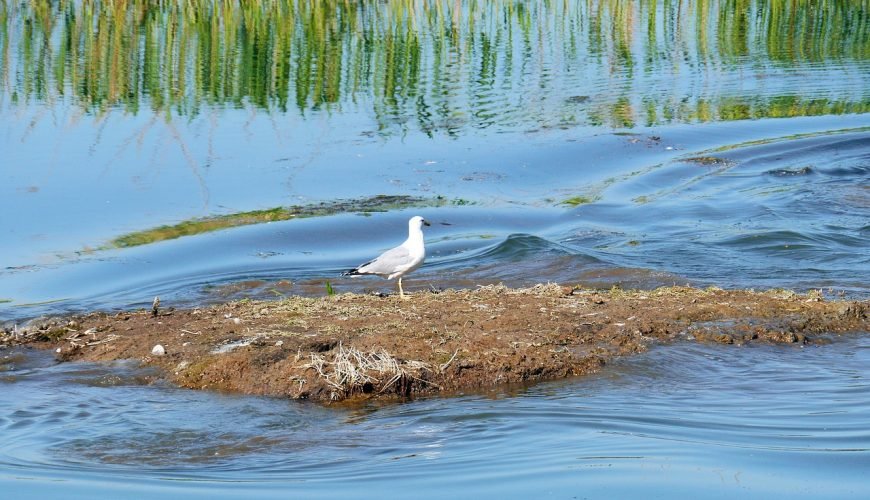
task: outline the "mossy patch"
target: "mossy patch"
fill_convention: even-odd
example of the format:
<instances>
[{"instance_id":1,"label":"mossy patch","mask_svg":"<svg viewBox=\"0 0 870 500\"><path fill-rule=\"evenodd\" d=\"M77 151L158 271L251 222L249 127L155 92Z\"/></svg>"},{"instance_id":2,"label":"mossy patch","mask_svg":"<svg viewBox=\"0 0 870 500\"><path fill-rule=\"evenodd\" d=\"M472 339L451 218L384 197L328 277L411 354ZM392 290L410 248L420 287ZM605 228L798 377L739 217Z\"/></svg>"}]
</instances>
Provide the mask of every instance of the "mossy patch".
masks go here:
<instances>
[{"instance_id":1,"label":"mossy patch","mask_svg":"<svg viewBox=\"0 0 870 500\"><path fill-rule=\"evenodd\" d=\"M34 336L34 340L38 342L56 342L60 341L63 337L69 334L69 332L66 328L60 327L56 327L47 330L38 332L37 336Z\"/></svg>"},{"instance_id":2,"label":"mossy patch","mask_svg":"<svg viewBox=\"0 0 870 500\"><path fill-rule=\"evenodd\" d=\"M582 205L593 203L598 199L592 196L581 195L577 195L570 198L566 199L561 202L562 205L566 205L572 207L576 207Z\"/></svg>"}]
</instances>

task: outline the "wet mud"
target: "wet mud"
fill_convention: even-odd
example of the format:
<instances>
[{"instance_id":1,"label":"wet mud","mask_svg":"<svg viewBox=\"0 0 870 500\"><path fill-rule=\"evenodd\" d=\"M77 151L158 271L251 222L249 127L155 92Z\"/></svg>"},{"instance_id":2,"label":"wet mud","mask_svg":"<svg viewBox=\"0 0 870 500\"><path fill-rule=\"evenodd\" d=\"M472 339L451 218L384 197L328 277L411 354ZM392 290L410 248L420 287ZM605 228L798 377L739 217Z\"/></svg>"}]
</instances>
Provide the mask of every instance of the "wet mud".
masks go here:
<instances>
[{"instance_id":1,"label":"wet mud","mask_svg":"<svg viewBox=\"0 0 870 500\"><path fill-rule=\"evenodd\" d=\"M798 294L788 291L753 291L670 287L647 291L592 291L551 284L519 289L488 285L477 289L413 293L404 301L395 296L344 294L318 298L296 297L267 302L245 300L194 309L174 310L163 305L146 310L86 314L73 317L36 319L24 326L6 325L0 338L0 348L23 344L54 350L60 361L106 361L133 359L160 370L161 377L183 387L334 402L375 398L390 399L488 389L496 386L574 377L595 372L614 358L644 352L652 345L688 341L735 345L760 342L802 344L827 343L832 335L869 331L870 301L831 300L816 292Z\"/></svg>"}]
</instances>

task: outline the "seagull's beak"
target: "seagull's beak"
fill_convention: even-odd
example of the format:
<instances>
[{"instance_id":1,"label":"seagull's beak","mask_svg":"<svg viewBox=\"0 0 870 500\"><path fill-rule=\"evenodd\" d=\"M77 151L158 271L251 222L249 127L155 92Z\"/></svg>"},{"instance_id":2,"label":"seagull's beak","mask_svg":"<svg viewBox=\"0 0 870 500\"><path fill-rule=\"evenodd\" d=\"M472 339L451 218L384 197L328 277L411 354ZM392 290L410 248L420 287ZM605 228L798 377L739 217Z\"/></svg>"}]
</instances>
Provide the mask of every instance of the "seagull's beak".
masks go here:
<instances>
[{"instance_id":1,"label":"seagull's beak","mask_svg":"<svg viewBox=\"0 0 870 500\"><path fill-rule=\"evenodd\" d=\"M426 226L431 226L431 224L427 221L424 219L422 222L423 225Z\"/></svg>"}]
</instances>

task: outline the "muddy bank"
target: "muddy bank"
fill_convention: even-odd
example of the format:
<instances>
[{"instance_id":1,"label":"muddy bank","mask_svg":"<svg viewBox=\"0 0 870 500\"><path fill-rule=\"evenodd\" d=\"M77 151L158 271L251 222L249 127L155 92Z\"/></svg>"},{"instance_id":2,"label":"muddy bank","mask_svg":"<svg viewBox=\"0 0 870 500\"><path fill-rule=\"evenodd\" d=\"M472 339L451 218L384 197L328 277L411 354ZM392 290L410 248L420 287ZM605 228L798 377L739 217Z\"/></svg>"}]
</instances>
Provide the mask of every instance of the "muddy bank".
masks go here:
<instances>
[{"instance_id":1,"label":"muddy bank","mask_svg":"<svg viewBox=\"0 0 870 500\"><path fill-rule=\"evenodd\" d=\"M5 328L0 345L28 344L57 351L59 360L105 361L131 358L162 369L170 381L184 387L327 401L374 397L399 397L460 391L576 376L595 372L612 358L642 352L652 344L684 340L733 344L753 342L820 343L828 333L867 332L870 301L829 301L814 293L805 295L784 291L753 292L671 287L648 291L584 291L548 284L525 289L490 286L471 291L417 292L407 299L348 294L319 298L294 297L276 302L242 301L190 310L145 310L35 321L25 328Z\"/></svg>"}]
</instances>

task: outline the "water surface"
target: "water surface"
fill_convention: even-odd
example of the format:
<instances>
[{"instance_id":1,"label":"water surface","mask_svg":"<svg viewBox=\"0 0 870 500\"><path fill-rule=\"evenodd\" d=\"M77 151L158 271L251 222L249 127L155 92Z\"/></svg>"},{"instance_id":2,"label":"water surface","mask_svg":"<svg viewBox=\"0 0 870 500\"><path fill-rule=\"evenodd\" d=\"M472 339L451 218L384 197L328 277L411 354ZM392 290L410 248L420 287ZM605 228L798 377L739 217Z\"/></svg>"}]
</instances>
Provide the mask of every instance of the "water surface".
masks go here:
<instances>
[{"instance_id":1,"label":"water surface","mask_svg":"<svg viewBox=\"0 0 870 500\"><path fill-rule=\"evenodd\" d=\"M402 240L405 219L419 213L438 222L427 234L431 255L416 288L503 282L516 285L558 280L598 286L648 286L685 281L702 285L806 288L831 287L866 295L868 266L870 56L868 3L715 1L679 2L451 2L437 1L329 3L289 0L237 5L207 0L184 4L111 6L101 2L3 3L0 12L0 145L4 164L0 203L5 238L15 243L0 247L0 314L12 319L66 310L125 307L149 303L155 294L180 305L209 299L210 291L234 284L290 282L292 293L322 293L326 280ZM365 219L353 216L318 217L316 221L289 220L208 233L201 220L293 206L348 204L381 194L423 199L415 208L387 207ZM186 224L192 235L168 242L153 228ZM381 282L341 282L339 291L381 287ZM133 233L142 247L115 247ZM717 157L719 164L685 161L694 157ZM523 257L533 253L545 256L531 265Z\"/></svg>"},{"instance_id":2,"label":"water surface","mask_svg":"<svg viewBox=\"0 0 870 500\"><path fill-rule=\"evenodd\" d=\"M601 374L578 380L440 399L354 409L326 408L278 399L224 395L139 384L151 376L130 365L52 364L43 353L10 354L17 360L3 366L0 426L5 442L0 455L0 483L12 496L61 495L67 498L131 494L137 497L193 496L332 497L339 495L381 497L411 488L424 498L451 495L591 497L644 496L654 491L665 497L691 495L702 490L710 497L866 498L865 470L870 454L870 342L866 335L837 338L831 345L811 347L777 346L728 347L687 344L664 348L608 366Z\"/></svg>"},{"instance_id":3,"label":"water surface","mask_svg":"<svg viewBox=\"0 0 870 500\"><path fill-rule=\"evenodd\" d=\"M870 2L714 0L568 2L488 0L185 2L0 2L0 323L7 327L47 313L148 306L157 294L166 306L195 305L250 296L325 295L327 280L338 291L391 290L389 281L340 279L337 274L402 241L409 216L426 216L427 263L403 283L411 291L502 282L514 286L551 281L604 288L670 285L811 289L853 297L870 297ZM866 331L827 346L728 348L681 346L618 363L593 379L351 411L278 400L197 393L164 387L134 366L55 365L47 354L1 352L0 487L23 496L253 496L385 494L411 486L437 495L576 496L646 496L654 488L672 496L866 497L868 397Z\"/></svg>"}]
</instances>

